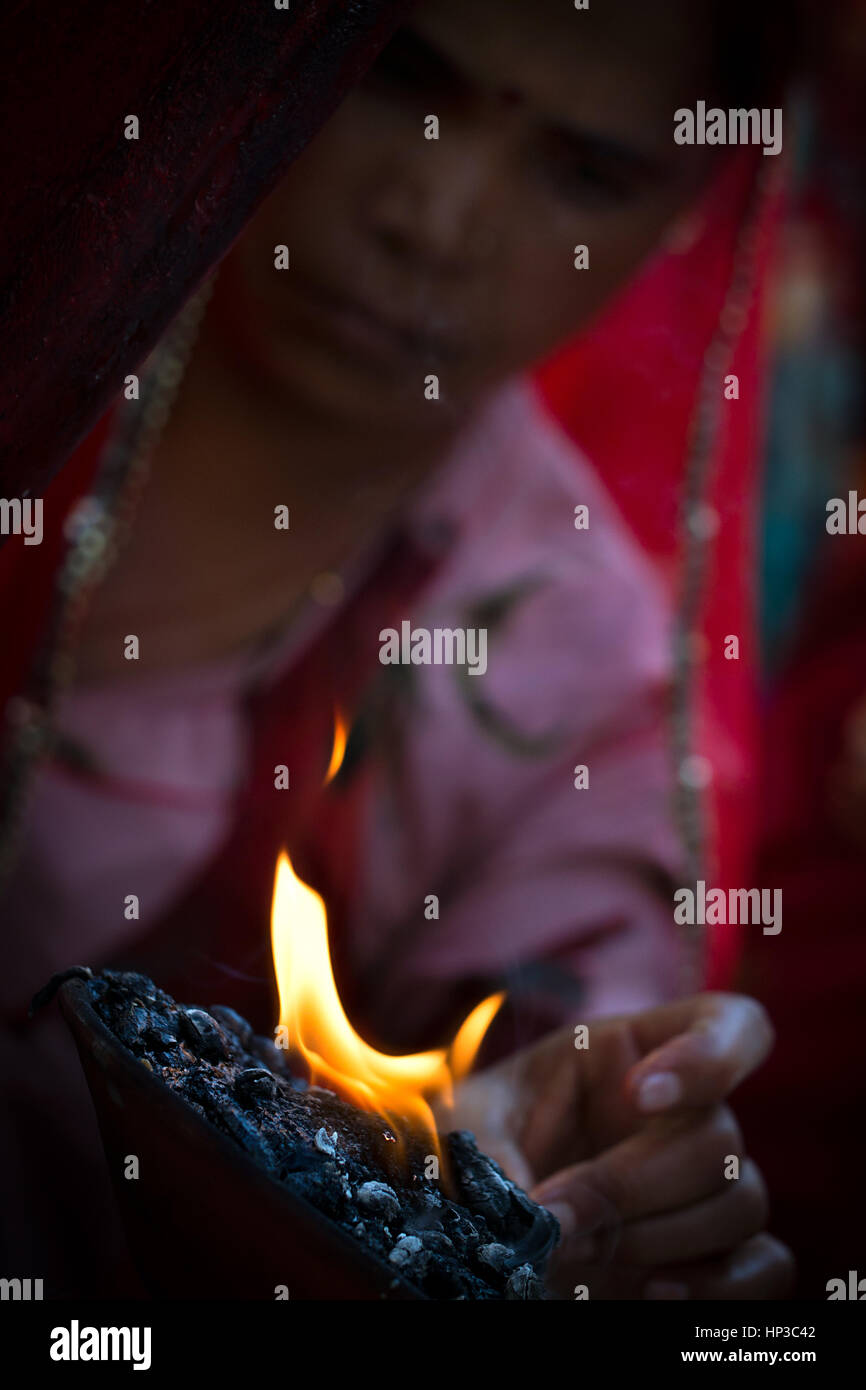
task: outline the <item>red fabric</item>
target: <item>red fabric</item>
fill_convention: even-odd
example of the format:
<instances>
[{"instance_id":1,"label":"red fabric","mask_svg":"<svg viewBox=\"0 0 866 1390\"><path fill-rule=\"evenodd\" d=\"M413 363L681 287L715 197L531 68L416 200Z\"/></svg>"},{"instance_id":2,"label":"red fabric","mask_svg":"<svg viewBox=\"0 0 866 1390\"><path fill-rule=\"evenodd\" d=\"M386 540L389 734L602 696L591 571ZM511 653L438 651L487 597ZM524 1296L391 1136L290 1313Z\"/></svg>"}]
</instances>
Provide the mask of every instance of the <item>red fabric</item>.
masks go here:
<instances>
[{"instance_id":1,"label":"red fabric","mask_svg":"<svg viewBox=\"0 0 866 1390\"><path fill-rule=\"evenodd\" d=\"M56 572L65 550L63 527L65 519L77 500L87 492L98 466L111 412L107 412L43 494L43 538L40 546L25 546L23 536L11 536L0 549L0 610L2 614L2 664L0 668L0 709L5 709L9 697L23 692L50 605Z\"/></svg>"},{"instance_id":2,"label":"red fabric","mask_svg":"<svg viewBox=\"0 0 866 1390\"><path fill-rule=\"evenodd\" d=\"M679 591L682 532L678 511L690 426L703 357L715 331L729 281L735 245L762 156L748 150L736 157L707 195L703 209L704 230L691 251L659 256L592 329L541 370L540 382L550 407L593 461L641 543L657 561L675 596ZM708 652L697 692L698 751L711 760L717 775L708 800L712 838L709 871L713 886L748 886L744 877L756 831L753 771L756 762L758 661L755 630L755 514L763 439L764 364L762 346L763 307L781 209L781 198L767 199L760 221L757 291L730 370L739 376L740 400L725 402L707 498L721 519L706 579L706 599L700 624ZM709 934L707 982L712 989L729 984L740 944L738 928L729 926ZM725 638L731 634L740 637L740 661L724 659Z\"/></svg>"},{"instance_id":3,"label":"red fabric","mask_svg":"<svg viewBox=\"0 0 866 1390\"><path fill-rule=\"evenodd\" d=\"M755 873L758 882L782 890L784 928L778 937L751 936L738 986L756 995L770 1012L778 1042L767 1063L737 1093L737 1111L773 1198L773 1230L794 1246L801 1266L801 1295L826 1298L826 1282L856 1268L866 1244L866 1211L862 1197L862 1176L866 1163L866 1073L863 1066L863 1022L866 991L866 787L861 782L860 801L841 814L836 805L838 780L845 767L845 723L855 707L866 700L866 543L861 537L837 537L826 545L827 568L803 627L802 636L774 699L766 726L765 773L761 801L766 828Z\"/></svg>"}]
</instances>

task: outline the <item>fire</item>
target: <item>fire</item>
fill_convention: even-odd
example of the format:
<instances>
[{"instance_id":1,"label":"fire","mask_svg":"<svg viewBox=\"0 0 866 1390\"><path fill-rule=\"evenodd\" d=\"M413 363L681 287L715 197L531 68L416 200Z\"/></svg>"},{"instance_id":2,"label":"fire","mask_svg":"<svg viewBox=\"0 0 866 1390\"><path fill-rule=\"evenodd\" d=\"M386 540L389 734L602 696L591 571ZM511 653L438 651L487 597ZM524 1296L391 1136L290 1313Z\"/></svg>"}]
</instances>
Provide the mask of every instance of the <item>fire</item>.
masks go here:
<instances>
[{"instance_id":1,"label":"fire","mask_svg":"<svg viewBox=\"0 0 866 1390\"><path fill-rule=\"evenodd\" d=\"M335 723L333 744L330 762L324 781L324 785L329 784L338 773L342 764L345 753L347 741L347 724L339 709L335 709L334 715Z\"/></svg>"},{"instance_id":2,"label":"fire","mask_svg":"<svg viewBox=\"0 0 866 1390\"><path fill-rule=\"evenodd\" d=\"M429 1103L435 1096L449 1102L453 1084L469 1072L486 1031L505 996L497 993L482 1001L468 1016L448 1048L396 1057L376 1051L358 1035L344 1012L335 984L329 951L326 909L320 896L298 878L285 852L277 863L271 922L272 945L280 1006L280 1040L305 1058L312 1083L325 1085L360 1107L381 1114L397 1135L407 1126L424 1131L437 1154L436 1125Z\"/></svg>"}]
</instances>

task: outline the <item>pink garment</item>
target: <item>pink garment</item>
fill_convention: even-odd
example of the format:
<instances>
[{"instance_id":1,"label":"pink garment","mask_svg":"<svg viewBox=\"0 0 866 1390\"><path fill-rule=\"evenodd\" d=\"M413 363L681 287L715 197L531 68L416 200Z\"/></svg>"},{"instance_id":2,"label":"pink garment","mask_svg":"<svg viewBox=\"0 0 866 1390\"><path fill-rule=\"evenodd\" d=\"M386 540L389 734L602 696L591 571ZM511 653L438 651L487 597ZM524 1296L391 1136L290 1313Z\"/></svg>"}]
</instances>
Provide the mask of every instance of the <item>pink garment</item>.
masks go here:
<instances>
[{"instance_id":1,"label":"pink garment","mask_svg":"<svg viewBox=\"0 0 866 1390\"><path fill-rule=\"evenodd\" d=\"M523 736L556 733L555 746L537 757L504 749L483 727L465 699L454 666L417 667L418 698L401 747L378 757L363 829L363 876L350 919L349 956L379 1011L402 1010L473 975L504 974L553 958L583 981L579 1018L642 1007L674 996L684 985L685 951L673 922L672 885L682 881L681 850L671 823L671 780L662 710L670 673L671 622L666 592L587 461L547 415L527 382L500 391L408 509L409 524L447 544L443 566L411 617L414 628L471 626L467 607L496 591L526 582L532 590L488 639L488 671L464 682ZM59 709L60 730L99 763L110 781L80 781L58 764L42 768L35 779L20 859L4 907L21 934L22 951L1 990L12 1007L58 968L107 956L141 933L141 922L125 920L124 900L135 892L151 920L180 896L219 846L231 819L233 790L243 775L247 740L241 698L252 678L284 672L307 633L330 615L309 615L265 657L245 652L214 667L72 690ZM439 920L424 921L422 904L430 893L440 898ZM574 529L576 505L589 505L589 530ZM589 789L574 789L575 765L589 767Z\"/></svg>"}]
</instances>

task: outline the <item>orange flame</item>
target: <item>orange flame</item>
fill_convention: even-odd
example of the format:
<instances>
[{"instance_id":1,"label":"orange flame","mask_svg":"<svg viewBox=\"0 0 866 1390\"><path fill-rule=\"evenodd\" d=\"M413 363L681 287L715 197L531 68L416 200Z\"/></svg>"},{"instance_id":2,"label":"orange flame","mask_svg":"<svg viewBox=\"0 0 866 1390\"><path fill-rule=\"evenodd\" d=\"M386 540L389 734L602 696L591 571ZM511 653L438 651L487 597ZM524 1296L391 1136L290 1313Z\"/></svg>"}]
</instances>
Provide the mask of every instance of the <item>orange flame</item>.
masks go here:
<instances>
[{"instance_id":1,"label":"orange flame","mask_svg":"<svg viewBox=\"0 0 866 1390\"><path fill-rule=\"evenodd\" d=\"M304 1056L313 1083L326 1085L360 1107L381 1114L398 1135L407 1126L427 1132L434 1153L439 1153L435 1121L428 1101L439 1095L448 1103L453 1085L469 1072L487 1028L504 999L504 994L491 995L476 1007L461 1026L450 1048L399 1056L380 1053L365 1043L349 1022L338 995L330 959L325 906L320 896L298 878L285 852L277 863L271 922L272 945L280 1006L280 1042Z\"/></svg>"},{"instance_id":2,"label":"orange flame","mask_svg":"<svg viewBox=\"0 0 866 1390\"><path fill-rule=\"evenodd\" d=\"M347 724L339 709L335 707L334 716L335 722L334 735L331 758L324 781L324 785L328 785L339 772L344 758L347 742Z\"/></svg>"}]
</instances>

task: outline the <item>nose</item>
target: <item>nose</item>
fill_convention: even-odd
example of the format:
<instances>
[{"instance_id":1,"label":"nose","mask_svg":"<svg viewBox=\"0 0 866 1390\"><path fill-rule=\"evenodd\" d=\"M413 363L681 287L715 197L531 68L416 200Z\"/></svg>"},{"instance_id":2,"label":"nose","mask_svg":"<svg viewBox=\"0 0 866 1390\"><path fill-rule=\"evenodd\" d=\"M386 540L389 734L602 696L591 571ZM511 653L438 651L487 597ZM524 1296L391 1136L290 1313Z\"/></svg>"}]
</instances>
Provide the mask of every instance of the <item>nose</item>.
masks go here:
<instances>
[{"instance_id":1,"label":"nose","mask_svg":"<svg viewBox=\"0 0 866 1390\"><path fill-rule=\"evenodd\" d=\"M418 148L409 152L403 147L402 157L383 171L367 210L368 226L389 255L408 264L410 268L457 275L472 273L489 256L496 242L503 176L501 154L490 139L442 133L439 140L418 139Z\"/></svg>"}]
</instances>

